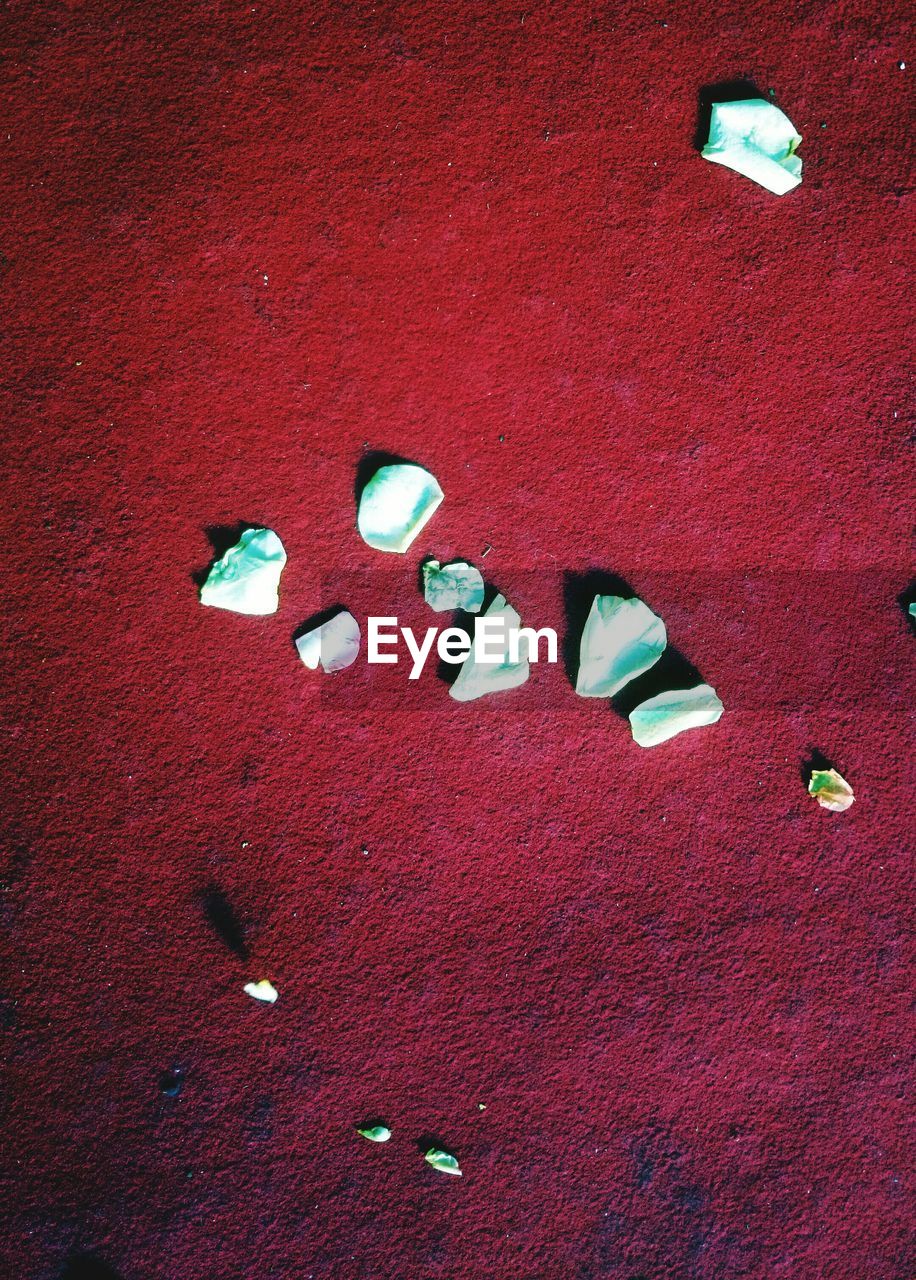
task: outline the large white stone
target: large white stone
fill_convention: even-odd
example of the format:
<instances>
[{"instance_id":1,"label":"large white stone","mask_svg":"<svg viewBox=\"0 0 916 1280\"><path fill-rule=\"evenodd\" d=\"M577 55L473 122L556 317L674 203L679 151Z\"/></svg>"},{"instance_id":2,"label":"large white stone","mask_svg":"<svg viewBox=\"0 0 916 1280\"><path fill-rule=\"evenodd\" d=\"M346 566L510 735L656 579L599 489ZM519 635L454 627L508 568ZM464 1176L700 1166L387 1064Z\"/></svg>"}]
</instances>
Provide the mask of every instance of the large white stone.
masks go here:
<instances>
[{"instance_id":1,"label":"large white stone","mask_svg":"<svg viewBox=\"0 0 916 1280\"><path fill-rule=\"evenodd\" d=\"M687 730L712 724L718 721L724 710L723 704L709 685L701 684L691 689L667 691L656 696L637 706L629 716L634 740L641 746L646 747L657 745Z\"/></svg>"},{"instance_id":2,"label":"large white stone","mask_svg":"<svg viewBox=\"0 0 916 1280\"><path fill-rule=\"evenodd\" d=\"M581 639L579 668L576 683L576 692L583 697L612 697L632 679L648 670L663 654L667 641L665 623L640 599L598 595L594 599Z\"/></svg>"},{"instance_id":3,"label":"large white stone","mask_svg":"<svg viewBox=\"0 0 916 1280\"><path fill-rule=\"evenodd\" d=\"M701 152L704 158L738 172L776 194L784 194L801 183L802 161L795 153L802 139L786 115L772 103L761 98L712 104L709 139Z\"/></svg>"},{"instance_id":4,"label":"large white stone","mask_svg":"<svg viewBox=\"0 0 916 1280\"><path fill-rule=\"evenodd\" d=\"M414 464L390 464L379 468L365 486L360 497L357 524L361 536L368 545L382 551L400 553L405 552L442 502L445 495L435 478L423 468Z\"/></svg>"},{"instance_id":5,"label":"large white stone","mask_svg":"<svg viewBox=\"0 0 916 1280\"><path fill-rule=\"evenodd\" d=\"M205 583L200 590L200 602L205 605L224 609L247 615L268 615L277 611L279 604L278 588L281 574L287 560L286 553L278 536L271 529L246 529L236 545L229 549L211 568Z\"/></svg>"},{"instance_id":6,"label":"large white stone","mask_svg":"<svg viewBox=\"0 0 916 1280\"><path fill-rule=\"evenodd\" d=\"M520 639L518 661L513 662L509 655L509 632L521 628L520 615L508 604L503 596L497 595L483 617L490 619L500 617L504 619L504 642L502 646L502 657L494 662L481 662L477 660L474 646L462 665L449 691L452 698L458 701L470 701L485 695L518 687L528 679L530 674L527 641L524 637ZM492 652L497 650L497 642L491 639L487 649Z\"/></svg>"},{"instance_id":7,"label":"large white stone","mask_svg":"<svg viewBox=\"0 0 916 1280\"><path fill-rule=\"evenodd\" d=\"M347 668L357 659L360 646L360 628L355 618L347 610L342 610L322 624L296 638L295 643L300 658L307 667L314 670L320 666L324 672L329 673Z\"/></svg>"}]
</instances>

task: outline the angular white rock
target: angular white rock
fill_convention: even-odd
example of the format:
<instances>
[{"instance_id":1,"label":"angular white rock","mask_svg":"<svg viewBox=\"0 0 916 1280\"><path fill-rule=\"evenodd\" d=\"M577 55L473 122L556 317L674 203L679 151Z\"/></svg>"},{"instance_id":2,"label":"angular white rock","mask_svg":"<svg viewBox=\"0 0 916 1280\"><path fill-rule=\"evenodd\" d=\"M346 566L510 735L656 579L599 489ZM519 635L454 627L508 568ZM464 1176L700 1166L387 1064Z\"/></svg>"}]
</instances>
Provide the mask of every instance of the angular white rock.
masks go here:
<instances>
[{"instance_id":1,"label":"angular white rock","mask_svg":"<svg viewBox=\"0 0 916 1280\"><path fill-rule=\"evenodd\" d=\"M357 522L359 533L368 545L379 550L398 553L406 551L443 500L444 494L435 478L423 468L414 464L390 464L379 468L363 489L359 503Z\"/></svg>"},{"instance_id":2,"label":"angular white rock","mask_svg":"<svg viewBox=\"0 0 916 1280\"><path fill-rule=\"evenodd\" d=\"M428 605L436 612L463 610L470 613L478 613L482 605L485 591L484 580L479 570L463 561L457 561L441 566L439 560L431 559L423 564L424 596Z\"/></svg>"},{"instance_id":3,"label":"angular white rock","mask_svg":"<svg viewBox=\"0 0 916 1280\"><path fill-rule=\"evenodd\" d=\"M784 194L801 183L802 162L795 152L802 139L786 115L772 103L760 98L741 101L714 103L712 107L709 138L702 151L704 158L737 171L776 194Z\"/></svg>"},{"instance_id":4,"label":"angular white rock","mask_svg":"<svg viewBox=\"0 0 916 1280\"><path fill-rule=\"evenodd\" d=\"M634 740L641 746L646 747L657 745L687 730L715 723L722 715L724 707L714 690L708 684L701 684L691 689L667 691L656 696L639 705L631 712L629 717Z\"/></svg>"},{"instance_id":5,"label":"angular white rock","mask_svg":"<svg viewBox=\"0 0 916 1280\"><path fill-rule=\"evenodd\" d=\"M523 636L519 643L518 661L512 662L509 655L509 632L521 627L520 615L508 604L503 596L497 595L483 616L489 619L500 617L504 619L503 633L504 637L502 659L495 662L477 662L474 647L461 667L456 678L449 691L452 698L463 702L473 700L484 695L518 687L528 679L530 673L527 641ZM492 637L487 644L488 653L496 651L498 641Z\"/></svg>"},{"instance_id":6,"label":"angular white rock","mask_svg":"<svg viewBox=\"0 0 916 1280\"><path fill-rule=\"evenodd\" d=\"M347 668L357 659L360 646L360 628L355 618L347 610L342 610L324 623L296 638L295 644L302 662L311 669L316 670L320 666L327 673Z\"/></svg>"},{"instance_id":7,"label":"angular white rock","mask_svg":"<svg viewBox=\"0 0 916 1280\"><path fill-rule=\"evenodd\" d=\"M456 1156L437 1148L432 1148L425 1153L424 1158L433 1168L440 1172L454 1176L463 1176Z\"/></svg>"},{"instance_id":8,"label":"angular white rock","mask_svg":"<svg viewBox=\"0 0 916 1280\"><path fill-rule=\"evenodd\" d=\"M612 697L632 679L648 670L663 654L667 641L665 623L639 599L598 595L594 599L582 636L580 647L580 662L576 683L576 692L583 697Z\"/></svg>"},{"instance_id":9,"label":"angular white rock","mask_svg":"<svg viewBox=\"0 0 916 1280\"><path fill-rule=\"evenodd\" d=\"M229 549L211 568L205 583L200 590L200 602L204 605L230 610L242 614L260 616L275 613L279 604L278 589L280 577L288 557L279 538L271 529L245 529L236 545Z\"/></svg>"},{"instance_id":10,"label":"angular white rock","mask_svg":"<svg viewBox=\"0 0 916 1280\"><path fill-rule=\"evenodd\" d=\"M255 982L250 982L244 985L244 992L256 1000L267 1003L275 1003L278 998L278 992L271 982L265 979Z\"/></svg>"}]
</instances>

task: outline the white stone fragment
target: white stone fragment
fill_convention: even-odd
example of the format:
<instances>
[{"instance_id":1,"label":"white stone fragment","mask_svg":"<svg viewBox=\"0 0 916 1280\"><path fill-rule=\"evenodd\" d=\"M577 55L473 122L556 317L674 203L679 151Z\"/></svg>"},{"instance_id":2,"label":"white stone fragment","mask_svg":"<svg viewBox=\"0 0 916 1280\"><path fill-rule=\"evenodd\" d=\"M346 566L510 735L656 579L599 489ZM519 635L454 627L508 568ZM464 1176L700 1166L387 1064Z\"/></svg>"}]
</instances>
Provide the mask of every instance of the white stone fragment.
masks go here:
<instances>
[{"instance_id":1,"label":"white stone fragment","mask_svg":"<svg viewBox=\"0 0 916 1280\"><path fill-rule=\"evenodd\" d=\"M795 153L802 139L786 115L772 103L761 98L712 104L709 139L701 152L704 158L737 171L776 194L784 194L801 183L802 161Z\"/></svg>"},{"instance_id":2,"label":"white stone fragment","mask_svg":"<svg viewBox=\"0 0 916 1280\"><path fill-rule=\"evenodd\" d=\"M256 982L249 982L244 985L243 991L256 1000L261 1002L273 1004L277 1001L279 994L277 990L269 980L263 979Z\"/></svg>"},{"instance_id":3,"label":"white stone fragment","mask_svg":"<svg viewBox=\"0 0 916 1280\"><path fill-rule=\"evenodd\" d=\"M442 502L445 495L435 478L423 468L414 464L390 464L379 468L363 489L359 503L357 522L359 533L368 545L382 551L400 553L405 552Z\"/></svg>"},{"instance_id":4,"label":"white stone fragment","mask_svg":"<svg viewBox=\"0 0 916 1280\"><path fill-rule=\"evenodd\" d=\"M368 1140L375 1143L384 1143L390 1140L392 1135L390 1130L387 1126L379 1124L368 1127L358 1127L356 1132Z\"/></svg>"},{"instance_id":5,"label":"white stone fragment","mask_svg":"<svg viewBox=\"0 0 916 1280\"><path fill-rule=\"evenodd\" d=\"M580 649L580 662L576 683L576 692L583 697L612 697L632 679L648 670L663 654L667 641L665 623L637 598L596 595L582 634Z\"/></svg>"},{"instance_id":6,"label":"white stone fragment","mask_svg":"<svg viewBox=\"0 0 916 1280\"><path fill-rule=\"evenodd\" d=\"M484 580L479 570L463 561L455 561L442 566L438 560L431 559L423 564L424 596L428 605L436 612L463 610L470 613L478 613L483 603L485 589Z\"/></svg>"},{"instance_id":7,"label":"white stone fragment","mask_svg":"<svg viewBox=\"0 0 916 1280\"><path fill-rule=\"evenodd\" d=\"M324 672L329 673L347 668L356 660L360 647L360 628L352 614L345 610L341 610L327 621L296 638L295 644L302 662L313 671L320 666Z\"/></svg>"},{"instance_id":8,"label":"white stone fragment","mask_svg":"<svg viewBox=\"0 0 916 1280\"><path fill-rule=\"evenodd\" d=\"M458 701L470 701L485 695L518 687L528 679L530 674L527 637L519 637L517 662L511 659L509 649L509 633L521 627L520 615L498 594L482 617L488 619L503 619L503 641L491 637L486 645L487 653L502 653L496 662L483 662L478 660L476 643L462 665L449 691L452 698Z\"/></svg>"},{"instance_id":9,"label":"white stone fragment","mask_svg":"<svg viewBox=\"0 0 916 1280\"><path fill-rule=\"evenodd\" d=\"M646 747L657 745L687 730L712 724L719 720L724 710L723 704L710 686L706 684L701 684L691 689L666 691L639 705L631 712L629 717L634 740L641 746Z\"/></svg>"},{"instance_id":10,"label":"white stone fragment","mask_svg":"<svg viewBox=\"0 0 916 1280\"><path fill-rule=\"evenodd\" d=\"M279 538L271 529L245 529L236 545L229 549L211 568L205 583L200 590L200 602L204 605L230 610L241 614L261 616L276 612L279 605L278 589L280 577L287 560L287 555Z\"/></svg>"}]
</instances>

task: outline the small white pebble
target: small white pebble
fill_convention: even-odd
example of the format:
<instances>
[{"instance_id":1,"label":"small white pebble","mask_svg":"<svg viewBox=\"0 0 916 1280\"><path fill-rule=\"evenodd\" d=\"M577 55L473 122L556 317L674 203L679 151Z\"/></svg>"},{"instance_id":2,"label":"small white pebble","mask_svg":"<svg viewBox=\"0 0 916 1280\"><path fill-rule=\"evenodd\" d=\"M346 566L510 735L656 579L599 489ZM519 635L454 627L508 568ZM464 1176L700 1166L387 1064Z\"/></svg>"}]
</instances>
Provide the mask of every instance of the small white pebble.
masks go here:
<instances>
[{"instance_id":1,"label":"small white pebble","mask_svg":"<svg viewBox=\"0 0 916 1280\"><path fill-rule=\"evenodd\" d=\"M278 991L269 980L263 979L257 982L251 982L244 984L244 992L256 1000L272 1004L276 1002L278 998Z\"/></svg>"}]
</instances>

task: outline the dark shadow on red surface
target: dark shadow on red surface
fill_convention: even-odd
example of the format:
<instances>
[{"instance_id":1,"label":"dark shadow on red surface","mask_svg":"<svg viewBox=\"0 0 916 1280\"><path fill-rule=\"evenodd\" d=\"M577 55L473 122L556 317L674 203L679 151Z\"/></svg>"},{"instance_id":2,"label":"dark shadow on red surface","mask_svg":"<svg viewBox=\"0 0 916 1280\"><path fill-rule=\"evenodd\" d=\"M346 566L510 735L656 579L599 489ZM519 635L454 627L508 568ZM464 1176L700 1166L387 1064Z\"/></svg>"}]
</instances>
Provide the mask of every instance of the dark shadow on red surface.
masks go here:
<instances>
[{"instance_id":1,"label":"dark shadow on red surface","mask_svg":"<svg viewBox=\"0 0 916 1280\"><path fill-rule=\"evenodd\" d=\"M233 954L243 961L248 959L249 951L245 938L245 928L232 905L222 890L214 884L210 884L198 896L203 911L209 923L221 940Z\"/></svg>"},{"instance_id":2,"label":"dark shadow on red surface","mask_svg":"<svg viewBox=\"0 0 916 1280\"><path fill-rule=\"evenodd\" d=\"M87 1252L72 1257L67 1263L60 1275L59 1280L122 1280L121 1274L111 1267L94 1252Z\"/></svg>"},{"instance_id":3,"label":"dark shadow on red surface","mask_svg":"<svg viewBox=\"0 0 916 1280\"><path fill-rule=\"evenodd\" d=\"M243 533L250 529L257 529L265 527L255 522L240 521L229 525L217 525L207 526L204 530L213 550L213 555L206 567L192 572L190 576L199 589L205 584L214 565L225 555L227 551L238 543Z\"/></svg>"},{"instance_id":4,"label":"dark shadow on red surface","mask_svg":"<svg viewBox=\"0 0 916 1280\"><path fill-rule=\"evenodd\" d=\"M812 747L802 765L800 772L802 780L807 789L814 771L828 770L836 767L833 761L817 748Z\"/></svg>"}]
</instances>

